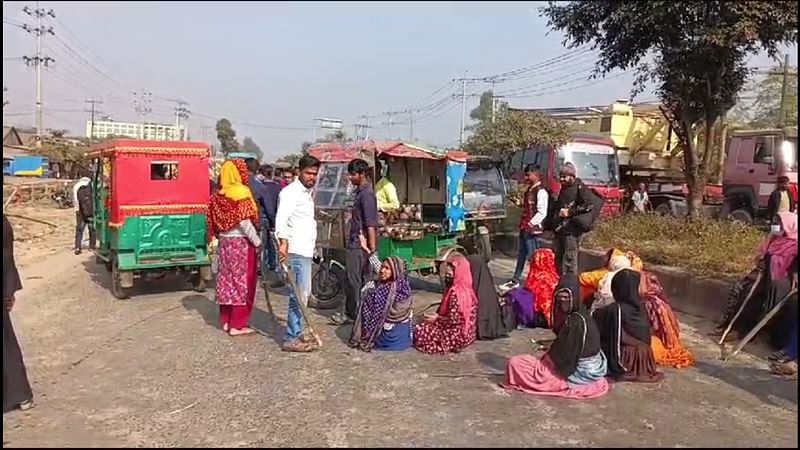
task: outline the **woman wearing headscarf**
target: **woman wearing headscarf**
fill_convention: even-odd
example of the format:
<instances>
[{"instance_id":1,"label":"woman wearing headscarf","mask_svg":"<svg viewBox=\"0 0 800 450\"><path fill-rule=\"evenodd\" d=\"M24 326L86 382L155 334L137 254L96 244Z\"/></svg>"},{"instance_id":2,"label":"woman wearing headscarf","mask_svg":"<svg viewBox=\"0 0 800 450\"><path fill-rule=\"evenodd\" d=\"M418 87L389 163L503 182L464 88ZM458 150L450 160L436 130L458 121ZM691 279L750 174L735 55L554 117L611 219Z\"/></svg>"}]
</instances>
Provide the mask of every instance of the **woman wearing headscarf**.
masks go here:
<instances>
[{"instance_id":1,"label":"woman wearing headscarf","mask_svg":"<svg viewBox=\"0 0 800 450\"><path fill-rule=\"evenodd\" d=\"M552 316L553 310L554 294L559 278L555 262L555 253L550 249L543 248L535 251L532 257L526 283L526 289L532 293L534 297L534 303L532 307L535 312L546 319L547 328L552 328Z\"/></svg>"},{"instance_id":2,"label":"woman wearing headscarf","mask_svg":"<svg viewBox=\"0 0 800 450\"><path fill-rule=\"evenodd\" d=\"M219 190L211 197L208 216L209 238L218 237L218 271L216 285L216 301L220 309L220 321L223 330L234 336L249 334L254 332L248 325L255 298L258 264L256 254L262 243L258 233L259 219L258 211L255 201L248 185L249 175L245 162L239 158L224 162L220 171Z\"/></svg>"},{"instance_id":3,"label":"woman wearing headscarf","mask_svg":"<svg viewBox=\"0 0 800 450\"><path fill-rule=\"evenodd\" d=\"M723 316L714 334L721 335L733 319L737 312L742 309L732 328L742 336L748 333L758 322L790 289L793 276L797 273L796 259L798 254L797 229L797 214L786 211L778 214L779 220L778 226L764 244L760 247L756 267L746 276L735 284L730 291ZM767 326L773 348L779 348L787 342L792 327L796 322L796 313L791 313L777 315ZM783 310L796 309L796 300ZM752 289L752 296L747 297ZM753 287L758 279L759 284Z\"/></svg>"},{"instance_id":4,"label":"woman wearing headscarf","mask_svg":"<svg viewBox=\"0 0 800 450\"><path fill-rule=\"evenodd\" d=\"M350 346L365 351L377 350L400 351L410 348L412 343L412 307L411 291L407 276L405 261L397 257L391 257L384 260L380 268L374 287L365 292L358 306L357 314L349 342Z\"/></svg>"},{"instance_id":5,"label":"woman wearing headscarf","mask_svg":"<svg viewBox=\"0 0 800 450\"><path fill-rule=\"evenodd\" d=\"M693 356L682 344L680 338L680 325L672 310L669 300L657 276L653 272L642 271L639 292L646 311L651 332L651 345L656 363L660 365L671 366L677 368L691 367L695 362Z\"/></svg>"},{"instance_id":6,"label":"woman wearing headscarf","mask_svg":"<svg viewBox=\"0 0 800 450\"><path fill-rule=\"evenodd\" d=\"M601 350L600 335L594 322L576 295L579 289L577 277L569 276L560 282L555 295L555 308L558 312L555 328L556 338L545 355L541 359L528 355L517 355L509 359L506 368L506 379L502 386L508 389L516 390L534 395L553 396L580 399L588 399L600 397L608 391L609 385L605 377L607 369L605 356Z\"/></svg>"},{"instance_id":7,"label":"woman wearing headscarf","mask_svg":"<svg viewBox=\"0 0 800 450\"><path fill-rule=\"evenodd\" d=\"M423 353L436 354L457 353L469 346L476 340L476 327L478 303L472 284L472 278L469 263L464 256L456 256L447 261L444 278L447 288L443 296L442 301L436 313L425 317L424 321L417 325L414 334L414 347Z\"/></svg>"},{"instance_id":8,"label":"woman wearing headscarf","mask_svg":"<svg viewBox=\"0 0 800 450\"><path fill-rule=\"evenodd\" d=\"M584 272L579 276L580 286L580 298L585 302L590 302L594 299L594 295L601 286L601 282L605 276L610 270L610 264L613 257L620 256L626 257L630 262L630 268L636 271L641 271L643 268L643 263L640 257L633 252L629 251L625 252L616 248L612 248L607 251L602 267L595 270Z\"/></svg>"},{"instance_id":9,"label":"woman wearing headscarf","mask_svg":"<svg viewBox=\"0 0 800 450\"><path fill-rule=\"evenodd\" d=\"M3 213L3 298L4 302L3 309L3 412L5 413L17 408L26 410L33 406L33 394L28 379L22 353L10 317L10 313L15 303L15 293L22 289L21 280L14 260L13 243L13 228Z\"/></svg>"},{"instance_id":10,"label":"woman wearing headscarf","mask_svg":"<svg viewBox=\"0 0 800 450\"><path fill-rule=\"evenodd\" d=\"M471 255L466 257L469 262L473 283L473 289L477 297L478 303L477 330L477 338L480 340L489 340L506 337L508 336L508 329L505 324L503 311L496 291L493 277L485 258L481 255Z\"/></svg>"},{"instance_id":11,"label":"woman wearing headscarf","mask_svg":"<svg viewBox=\"0 0 800 450\"><path fill-rule=\"evenodd\" d=\"M663 374L657 371L651 347L651 333L647 317L639 297L640 273L630 269L625 269L615 274L612 280L612 290L615 302L605 307L594 311L593 316L600 331L602 349L608 359L608 374L619 381L648 382L657 382L663 379Z\"/></svg>"},{"instance_id":12,"label":"woman wearing headscarf","mask_svg":"<svg viewBox=\"0 0 800 450\"><path fill-rule=\"evenodd\" d=\"M608 271L600 281L598 289L594 294L594 298L591 302L591 312L609 305L614 302L614 298L612 290L612 281L615 275L622 270L627 269L631 269L631 262L626 256L620 255L613 255L607 265Z\"/></svg>"}]
</instances>

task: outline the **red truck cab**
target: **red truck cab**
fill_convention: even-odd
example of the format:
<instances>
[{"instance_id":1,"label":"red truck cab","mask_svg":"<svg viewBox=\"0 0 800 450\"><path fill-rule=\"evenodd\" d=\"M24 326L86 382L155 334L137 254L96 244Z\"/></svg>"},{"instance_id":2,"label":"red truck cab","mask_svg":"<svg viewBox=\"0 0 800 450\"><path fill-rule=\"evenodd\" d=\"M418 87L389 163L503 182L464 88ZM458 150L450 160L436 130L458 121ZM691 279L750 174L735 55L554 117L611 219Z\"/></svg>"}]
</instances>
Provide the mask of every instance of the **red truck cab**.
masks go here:
<instances>
[{"instance_id":1,"label":"red truck cab","mask_svg":"<svg viewBox=\"0 0 800 450\"><path fill-rule=\"evenodd\" d=\"M778 176L786 176L790 182L790 190L797 201L797 127L790 127L782 129L750 130L737 131L732 134L726 149L726 158L723 179L723 190L725 201L720 217L751 223L757 218L771 219L764 217L770 195L774 191Z\"/></svg>"},{"instance_id":2,"label":"red truck cab","mask_svg":"<svg viewBox=\"0 0 800 450\"><path fill-rule=\"evenodd\" d=\"M541 146L515 152L507 163L511 182L524 183L524 168L529 164L535 164L542 172L544 185L554 196L560 192L559 169L565 162L572 162L577 170L577 176L590 188L603 197L604 205L601 211L602 217L621 213L621 192L619 180L619 166L614 142L609 138L604 136L584 133L573 133L568 143L558 148L551 146Z\"/></svg>"}]
</instances>

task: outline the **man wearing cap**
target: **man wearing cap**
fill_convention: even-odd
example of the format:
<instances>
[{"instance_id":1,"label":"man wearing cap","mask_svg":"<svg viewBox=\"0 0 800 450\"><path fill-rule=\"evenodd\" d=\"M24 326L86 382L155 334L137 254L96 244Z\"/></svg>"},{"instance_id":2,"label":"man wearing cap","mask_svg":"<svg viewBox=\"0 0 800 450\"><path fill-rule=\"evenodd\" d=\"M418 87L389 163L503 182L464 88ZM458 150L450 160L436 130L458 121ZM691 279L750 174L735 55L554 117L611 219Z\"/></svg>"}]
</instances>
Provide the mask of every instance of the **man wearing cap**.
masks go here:
<instances>
[{"instance_id":1,"label":"man wearing cap","mask_svg":"<svg viewBox=\"0 0 800 450\"><path fill-rule=\"evenodd\" d=\"M567 162L559 169L561 188L556 204L554 232L555 236L554 243L557 267L560 275L571 274L578 274L578 256L580 249L580 244L583 234L590 230L597 213L594 209L602 207L595 204L600 200L577 176L576 168L573 163Z\"/></svg>"}]
</instances>

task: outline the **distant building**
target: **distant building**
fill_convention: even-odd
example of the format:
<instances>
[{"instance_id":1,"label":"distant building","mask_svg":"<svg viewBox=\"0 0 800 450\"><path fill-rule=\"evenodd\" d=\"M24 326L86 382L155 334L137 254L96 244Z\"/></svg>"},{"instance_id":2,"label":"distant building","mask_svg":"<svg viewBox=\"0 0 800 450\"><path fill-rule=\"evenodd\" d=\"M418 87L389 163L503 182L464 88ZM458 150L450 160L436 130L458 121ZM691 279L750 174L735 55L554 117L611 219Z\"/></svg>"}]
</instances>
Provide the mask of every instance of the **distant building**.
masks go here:
<instances>
[{"instance_id":1,"label":"distant building","mask_svg":"<svg viewBox=\"0 0 800 450\"><path fill-rule=\"evenodd\" d=\"M169 141L180 140L184 135L184 128L182 125L179 130L173 125L154 123L135 123L119 122L111 120L95 120L93 128L91 120L86 122L86 137L90 137L97 140L101 140L111 136L118 137L123 137L161 141Z\"/></svg>"}]
</instances>

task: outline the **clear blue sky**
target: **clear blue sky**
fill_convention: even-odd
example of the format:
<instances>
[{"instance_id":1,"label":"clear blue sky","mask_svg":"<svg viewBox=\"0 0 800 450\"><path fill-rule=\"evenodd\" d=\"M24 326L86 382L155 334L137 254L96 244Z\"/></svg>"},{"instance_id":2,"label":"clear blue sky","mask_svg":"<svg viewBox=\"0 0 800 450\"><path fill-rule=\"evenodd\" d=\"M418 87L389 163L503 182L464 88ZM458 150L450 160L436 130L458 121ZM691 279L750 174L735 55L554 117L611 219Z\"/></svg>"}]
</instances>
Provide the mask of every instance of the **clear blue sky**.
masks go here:
<instances>
[{"instance_id":1,"label":"clear blue sky","mask_svg":"<svg viewBox=\"0 0 800 450\"><path fill-rule=\"evenodd\" d=\"M415 139L431 144L450 147L458 143L460 103L447 97L459 91L458 85L425 99L454 77L476 77L506 72L566 54L561 35L548 32L537 11L542 2L385 2L266 3L248 2L41 2L41 7L55 9L56 20L47 20L58 37L44 36L45 54L57 59L55 65L44 74L46 127L65 128L82 135L87 117L85 99L93 95L104 100L101 110L119 120L134 121L133 90L147 89L155 94L149 119L174 123L174 103L159 98L181 97L190 103L192 136L202 140L201 126L214 126L214 119L202 116L231 118L240 139L251 135L270 159L299 149L301 142L313 138L311 129L277 130L253 125L310 128L314 117L343 118L349 135L358 116L432 105L416 116ZM632 78L626 74L592 85L583 78L593 62L591 54L578 54L558 65L549 66L497 86L497 91L524 94L508 100L512 105L550 107L606 104L629 95ZM33 23L21 10L34 2L3 2L3 79L9 104L4 110L4 124L34 124L35 77L32 69L10 58L33 54L36 39L11 23ZM405 139L409 133L408 125L395 125L391 134ZM371 137L388 138L389 129L375 127ZM489 85L469 85L468 92L478 93ZM753 65L770 65L766 57L755 58ZM468 98L468 110L477 105L477 97ZM377 117L371 123L379 126L386 117ZM638 98L648 101L653 96L646 92ZM792 47L793 62L798 51Z\"/></svg>"}]
</instances>

